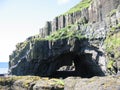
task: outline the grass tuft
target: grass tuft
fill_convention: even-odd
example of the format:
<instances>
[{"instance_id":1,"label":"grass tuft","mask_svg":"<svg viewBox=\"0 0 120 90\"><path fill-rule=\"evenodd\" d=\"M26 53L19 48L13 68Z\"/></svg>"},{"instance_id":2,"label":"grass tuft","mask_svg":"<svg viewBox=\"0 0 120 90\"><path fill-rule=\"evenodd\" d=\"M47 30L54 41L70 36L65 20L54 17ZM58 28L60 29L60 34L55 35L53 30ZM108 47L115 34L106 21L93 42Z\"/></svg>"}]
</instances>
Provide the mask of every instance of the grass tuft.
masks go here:
<instances>
[{"instance_id":1,"label":"grass tuft","mask_svg":"<svg viewBox=\"0 0 120 90\"><path fill-rule=\"evenodd\" d=\"M65 13L63 15L69 14L83 10L84 8L88 8L90 5L92 1L93 0L82 0L80 3L75 6Z\"/></svg>"}]
</instances>

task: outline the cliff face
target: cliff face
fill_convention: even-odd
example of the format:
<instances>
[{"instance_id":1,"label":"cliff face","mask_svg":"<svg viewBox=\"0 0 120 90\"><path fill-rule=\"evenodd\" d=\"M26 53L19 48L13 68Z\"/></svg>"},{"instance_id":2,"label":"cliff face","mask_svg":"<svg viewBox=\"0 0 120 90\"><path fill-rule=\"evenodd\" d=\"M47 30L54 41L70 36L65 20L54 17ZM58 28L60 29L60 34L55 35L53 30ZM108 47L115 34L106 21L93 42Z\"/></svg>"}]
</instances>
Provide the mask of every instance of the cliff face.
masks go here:
<instances>
[{"instance_id":1,"label":"cliff face","mask_svg":"<svg viewBox=\"0 0 120 90\"><path fill-rule=\"evenodd\" d=\"M114 36L118 36L119 37L120 24L120 1L118 0L83 0L81 3L76 6L70 9L71 10L62 15L57 17L52 21L48 21L44 27L40 29L40 31L39 35L30 37L25 41L16 45L16 49L10 57L9 66L10 66L9 73L15 75L37 75L44 76L59 77L76 76L87 77L98 76L102 76L109 73L114 74L116 74L119 70L120 63L119 58L118 60L120 54L118 52L116 57L116 52L115 50L118 50L120 44L116 42ZM82 7L83 3L85 5ZM109 41L109 37L111 37L111 38ZM80 9L76 9L80 7ZM111 41L112 45L110 42ZM112 47L114 46L115 48Z\"/></svg>"},{"instance_id":2,"label":"cliff face","mask_svg":"<svg viewBox=\"0 0 120 90\"><path fill-rule=\"evenodd\" d=\"M50 21L46 22L46 23L45 27L41 28L40 31L40 36L43 37L47 36L54 32L55 31L65 27L69 25L74 24L77 22L82 21L80 20L85 19L85 23L95 23L103 21L105 21L106 16L113 10L117 8L120 3L120 1L118 0L93 0L94 1L90 0L83 0L83 2L87 1L89 1L85 3L89 5L90 6L83 8L83 9L79 11L79 10L75 12L71 12L69 11L66 13L57 17L55 17L53 21ZM116 17L119 18L119 17L120 16Z\"/></svg>"}]
</instances>

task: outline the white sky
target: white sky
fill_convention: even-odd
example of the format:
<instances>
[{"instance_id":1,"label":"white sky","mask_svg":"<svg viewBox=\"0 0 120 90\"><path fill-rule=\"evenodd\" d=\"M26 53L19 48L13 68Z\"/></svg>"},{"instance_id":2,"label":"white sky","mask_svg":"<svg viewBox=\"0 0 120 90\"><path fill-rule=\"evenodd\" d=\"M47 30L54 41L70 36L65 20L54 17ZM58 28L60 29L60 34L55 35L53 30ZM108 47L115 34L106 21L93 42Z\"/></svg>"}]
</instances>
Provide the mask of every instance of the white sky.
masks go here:
<instances>
[{"instance_id":1,"label":"white sky","mask_svg":"<svg viewBox=\"0 0 120 90\"><path fill-rule=\"evenodd\" d=\"M57 0L57 3L60 4L65 4L70 2L70 0Z\"/></svg>"},{"instance_id":2,"label":"white sky","mask_svg":"<svg viewBox=\"0 0 120 90\"><path fill-rule=\"evenodd\" d=\"M56 16L63 13L64 12L68 10L73 6L77 4L80 0L0 0L0 62L5 62L9 61L9 55L13 52L11 51L15 50L15 46L18 42L22 42L23 41L28 37L32 35L38 34L39 32L39 28L43 26L47 20L51 20Z\"/></svg>"}]
</instances>

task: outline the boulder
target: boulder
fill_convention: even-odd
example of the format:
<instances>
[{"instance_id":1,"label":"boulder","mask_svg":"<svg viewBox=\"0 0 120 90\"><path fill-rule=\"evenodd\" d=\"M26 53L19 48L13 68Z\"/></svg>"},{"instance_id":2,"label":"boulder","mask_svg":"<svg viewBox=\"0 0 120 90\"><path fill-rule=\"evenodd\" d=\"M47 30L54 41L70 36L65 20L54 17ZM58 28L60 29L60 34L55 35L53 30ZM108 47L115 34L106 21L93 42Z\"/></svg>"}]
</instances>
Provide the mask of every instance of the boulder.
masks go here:
<instances>
[{"instance_id":1,"label":"boulder","mask_svg":"<svg viewBox=\"0 0 120 90\"><path fill-rule=\"evenodd\" d=\"M65 84L64 88L65 86L64 90L120 90L120 77L108 76L106 77L95 77L88 79L87 78L83 79L78 77L70 77L66 79L65 80Z\"/></svg>"}]
</instances>

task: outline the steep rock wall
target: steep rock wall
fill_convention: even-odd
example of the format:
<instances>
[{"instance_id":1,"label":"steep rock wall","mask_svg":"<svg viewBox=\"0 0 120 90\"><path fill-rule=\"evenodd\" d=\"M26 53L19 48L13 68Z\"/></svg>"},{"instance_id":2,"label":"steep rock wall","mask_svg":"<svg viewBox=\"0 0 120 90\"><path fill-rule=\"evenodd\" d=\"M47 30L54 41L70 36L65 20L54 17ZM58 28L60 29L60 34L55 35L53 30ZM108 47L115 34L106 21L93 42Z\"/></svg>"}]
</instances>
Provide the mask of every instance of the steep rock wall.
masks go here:
<instances>
[{"instance_id":1,"label":"steep rock wall","mask_svg":"<svg viewBox=\"0 0 120 90\"><path fill-rule=\"evenodd\" d=\"M52 21L47 21L45 27L44 26L41 30L40 28L40 34L37 36L29 37L25 42L21 43L16 46L16 49L10 57L9 65L10 67L9 73L11 74L18 75L33 75L48 76L55 75L57 70L64 65L72 67L72 62L74 62L75 66L75 76L87 77L98 76L102 76L106 74L107 74L107 64L108 58L107 54L110 53L105 50L109 46L105 46L104 41L111 32L113 33L115 31L112 31L113 28L119 32L120 14L120 6L119 8L120 1L118 0L93 0L89 7L85 8L84 8L80 11L63 15L57 17ZM118 65L114 67L118 69L115 73L119 70L119 65ZM67 68L61 70L71 70L71 69L67 67ZM81 38L81 35L85 37ZM46 36L50 35L48 38ZM63 29L65 30L60 30ZM78 64L75 63L77 62Z\"/></svg>"},{"instance_id":2,"label":"steep rock wall","mask_svg":"<svg viewBox=\"0 0 120 90\"><path fill-rule=\"evenodd\" d=\"M29 42L27 51L28 50L24 56L21 56L19 52L17 55L17 57L20 57L22 57L17 60L17 62L15 62L16 60L17 59L13 57L15 56L11 56L11 60L10 63L11 69L10 73L14 75L36 75L45 76L49 76L56 72L60 67L66 65L70 66L72 63L73 60L75 64L76 70L75 72L79 72L79 74L75 74L77 75L85 77L90 77L96 75L100 76L104 74L100 68L97 64L98 62L99 54L103 55L102 54L102 52L96 49L96 52L95 49L93 46L89 46L88 40L85 39L81 40L80 40L76 38L71 38L67 39L66 39L54 41L35 41L33 44L31 50L29 45L31 45L30 42ZM93 53L96 53L96 57L95 54L93 57ZM85 69L84 68L84 67L89 67ZM82 75L83 72L86 74ZM87 57L90 55L90 56L88 59ZM65 57L63 56L64 54L65 56ZM77 61L74 61L75 59ZM82 71L81 74L80 71L81 71ZM94 62L93 60L94 58ZM78 67L78 71L77 69ZM90 69L90 73L89 71Z\"/></svg>"},{"instance_id":3,"label":"steep rock wall","mask_svg":"<svg viewBox=\"0 0 120 90\"><path fill-rule=\"evenodd\" d=\"M111 11L115 9L117 9L117 8L120 3L120 1L118 0L106 0L108 1L104 0L91 0L92 3L91 3L89 7L85 8L82 9L82 11L78 11L73 13L62 15L54 18L53 21L48 22L51 24L49 26L53 28L46 29L46 27L48 27L47 23L44 28L40 29L40 35L41 37L45 37L45 36L49 35L55 31L65 27L69 25L74 24L77 22L81 21L81 20L85 19L86 23L88 22L90 23L94 23L104 21L106 17L109 13ZM47 33L49 31L50 33Z\"/></svg>"}]
</instances>

